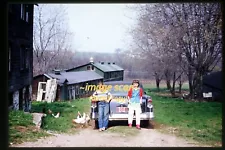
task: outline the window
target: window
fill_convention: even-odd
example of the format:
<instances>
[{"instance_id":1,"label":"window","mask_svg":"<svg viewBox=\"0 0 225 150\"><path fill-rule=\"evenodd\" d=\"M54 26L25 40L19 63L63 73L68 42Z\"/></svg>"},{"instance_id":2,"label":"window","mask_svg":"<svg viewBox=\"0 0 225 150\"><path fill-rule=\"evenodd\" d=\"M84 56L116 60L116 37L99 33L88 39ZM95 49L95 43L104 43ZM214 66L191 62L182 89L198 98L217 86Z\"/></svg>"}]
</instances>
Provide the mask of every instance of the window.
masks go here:
<instances>
[{"instance_id":1,"label":"window","mask_svg":"<svg viewBox=\"0 0 225 150\"><path fill-rule=\"evenodd\" d=\"M21 5L21 19L27 22L29 22L29 18L28 5L22 4Z\"/></svg>"},{"instance_id":2,"label":"window","mask_svg":"<svg viewBox=\"0 0 225 150\"><path fill-rule=\"evenodd\" d=\"M9 62L8 66L9 64L9 70L7 71L11 71L11 45L9 45L8 58L10 59L8 60Z\"/></svg>"},{"instance_id":3,"label":"window","mask_svg":"<svg viewBox=\"0 0 225 150\"><path fill-rule=\"evenodd\" d=\"M30 21L29 20L29 12L26 12L26 22Z\"/></svg>"},{"instance_id":4,"label":"window","mask_svg":"<svg viewBox=\"0 0 225 150\"><path fill-rule=\"evenodd\" d=\"M21 46L20 51L20 66L21 70L28 69L29 67L29 49L24 46Z\"/></svg>"},{"instance_id":5,"label":"window","mask_svg":"<svg viewBox=\"0 0 225 150\"><path fill-rule=\"evenodd\" d=\"M92 70L94 70L94 66L92 64Z\"/></svg>"},{"instance_id":6,"label":"window","mask_svg":"<svg viewBox=\"0 0 225 150\"><path fill-rule=\"evenodd\" d=\"M90 66L87 66L87 70L90 70Z\"/></svg>"},{"instance_id":7,"label":"window","mask_svg":"<svg viewBox=\"0 0 225 150\"><path fill-rule=\"evenodd\" d=\"M25 52L25 68L28 69L29 67L29 51L26 47Z\"/></svg>"}]
</instances>

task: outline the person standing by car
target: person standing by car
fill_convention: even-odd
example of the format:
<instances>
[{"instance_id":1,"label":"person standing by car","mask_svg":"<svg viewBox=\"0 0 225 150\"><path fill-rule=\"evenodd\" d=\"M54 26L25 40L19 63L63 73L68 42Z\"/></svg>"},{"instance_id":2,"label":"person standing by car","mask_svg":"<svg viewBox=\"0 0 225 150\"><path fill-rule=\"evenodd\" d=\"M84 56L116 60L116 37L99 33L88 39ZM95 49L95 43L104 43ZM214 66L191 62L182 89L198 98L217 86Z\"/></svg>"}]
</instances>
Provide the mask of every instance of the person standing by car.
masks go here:
<instances>
[{"instance_id":1,"label":"person standing by car","mask_svg":"<svg viewBox=\"0 0 225 150\"><path fill-rule=\"evenodd\" d=\"M93 93L94 98L95 97L98 97L99 98L98 107L98 119L99 131L103 131L107 129L109 120L109 102L112 98L112 96L110 92L104 87L102 82L100 81L98 85L99 88Z\"/></svg>"},{"instance_id":2,"label":"person standing by car","mask_svg":"<svg viewBox=\"0 0 225 150\"><path fill-rule=\"evenodd\" d=\"M137 129L141 129L140 126L140 120L141 108L143 92L142 88L140 88L140 85L139 80L133 80L132 84L133 86L128 92L128 106L129 110L128 115L128 123L129 127L132 127L134 111L135 111L136 119L136 127Z\"/></svg>"}]
</instances>

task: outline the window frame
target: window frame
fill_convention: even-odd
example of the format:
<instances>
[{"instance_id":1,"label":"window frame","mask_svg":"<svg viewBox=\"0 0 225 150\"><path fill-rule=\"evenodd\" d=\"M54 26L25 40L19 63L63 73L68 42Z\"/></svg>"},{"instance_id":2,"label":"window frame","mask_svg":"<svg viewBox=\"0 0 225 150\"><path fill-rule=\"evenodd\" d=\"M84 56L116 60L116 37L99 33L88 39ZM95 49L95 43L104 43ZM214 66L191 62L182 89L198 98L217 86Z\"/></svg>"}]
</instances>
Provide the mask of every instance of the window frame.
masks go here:
<instances>
[{"instance_id":1,"label":"window frame","mask_svg":"<svg viewBox=\"0 0 225 150\"><path fill-rule=\"evenodd\" d=\"M11 57L12 51L11 44L9 44L8 49L8 66L9 64L8 72L11 72L12 67L11 66Z\"/></svg>"},{"instance_id":2,"label":"window frame","mask_svg":"<svg viewBox=\"0 0 225 150\"><path fill-rule=\"evenodd\" d=\"M29 8L29 5L27 4L21 4L20 9L20 19L28 23L29 23L29 10L28 12Z\"/></svg>"}]
</instances>

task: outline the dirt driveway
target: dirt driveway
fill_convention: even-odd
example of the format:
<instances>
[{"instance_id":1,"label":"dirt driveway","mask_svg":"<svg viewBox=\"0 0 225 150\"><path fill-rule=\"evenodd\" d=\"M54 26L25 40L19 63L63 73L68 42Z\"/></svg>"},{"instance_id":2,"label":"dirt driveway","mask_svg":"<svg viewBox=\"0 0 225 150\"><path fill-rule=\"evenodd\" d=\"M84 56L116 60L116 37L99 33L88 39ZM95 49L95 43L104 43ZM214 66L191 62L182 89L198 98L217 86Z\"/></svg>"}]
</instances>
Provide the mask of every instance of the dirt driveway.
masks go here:
<instances>
[{"instance_id":1,"label":"dirt driveway","mask_svg":"<svg viewBox=\"0 0 225 150\"><path fill-rule=\"evenodd\" d=\"M68 135L69 134L61 134L41 139L35 142L26 142L22 144L16 145L12 145L12 147L199 147L196 144L186 140L177 137L173 135L170 135L161 133L156 129L152 129L142 128L141 130L131 129L129 130L133 130L136 134L132 136L132 135L129 136L125 134L117 132L110 132L116 127L111 127L108 131L100 132L98 130L94 130L91 128L79 129L80 131L76 133ZM124 129L129 127L123 127Z\"/></svg>"}]
</instances>

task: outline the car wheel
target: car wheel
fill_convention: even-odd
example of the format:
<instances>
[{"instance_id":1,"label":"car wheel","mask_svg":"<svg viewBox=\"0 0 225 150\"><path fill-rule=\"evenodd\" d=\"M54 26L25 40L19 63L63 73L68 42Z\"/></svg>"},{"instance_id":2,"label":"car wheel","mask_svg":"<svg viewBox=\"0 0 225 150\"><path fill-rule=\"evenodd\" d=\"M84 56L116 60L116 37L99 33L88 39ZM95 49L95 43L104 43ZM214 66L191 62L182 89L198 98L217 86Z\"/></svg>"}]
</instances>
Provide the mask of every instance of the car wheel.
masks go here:
<instances>
[{"instance_id":1,"label":"car wheel","mask_svg":"<svg viewBox=\"0 0 225 150\"><path fill-rule=\"evenodd\" d=\"M145 128L148 128L150 124L149 120L141 120L141 126Z\"/></svg>"},{"instance_id":2,"label":"car wheel","mask_svg":"<svg viewBox=\"0 0 225 150\"><path fill-rule=\"evenodd\" d=\"M95 120L95 124L94 129L98 129L99 128L98 124L98 120Z\"/></svg>"}]
</instances>

